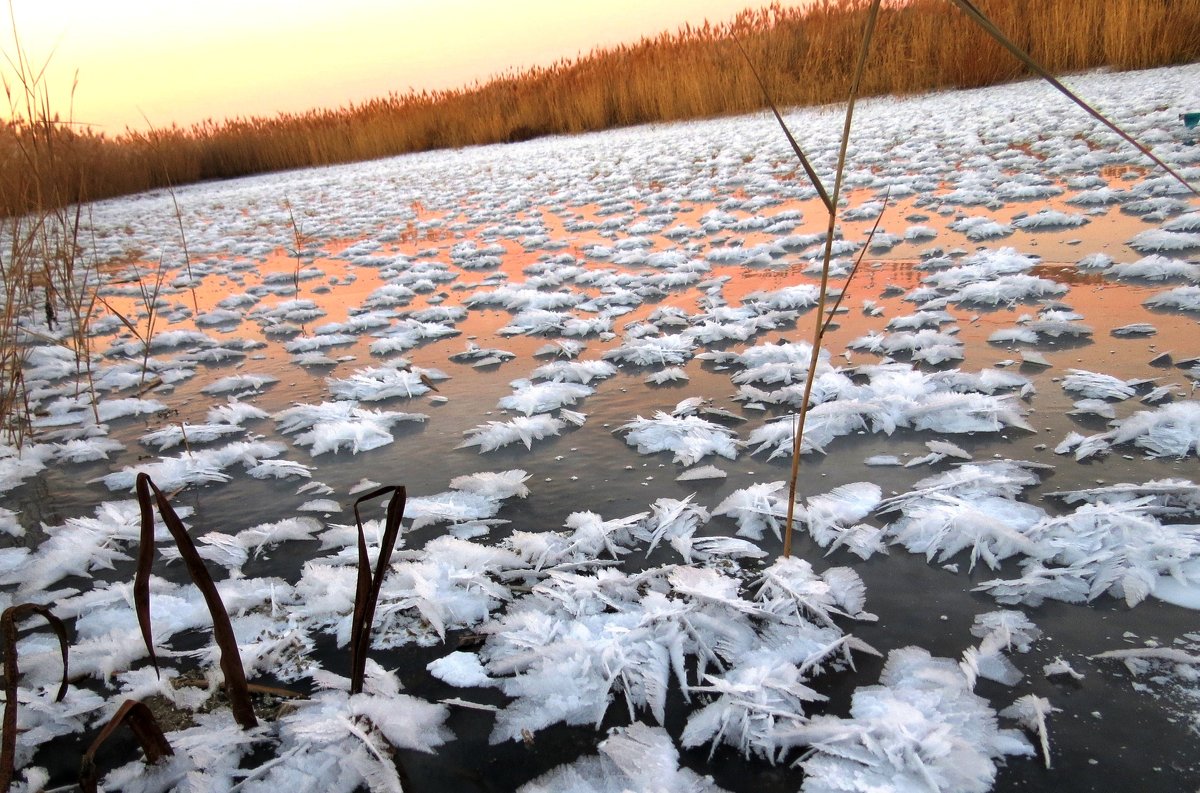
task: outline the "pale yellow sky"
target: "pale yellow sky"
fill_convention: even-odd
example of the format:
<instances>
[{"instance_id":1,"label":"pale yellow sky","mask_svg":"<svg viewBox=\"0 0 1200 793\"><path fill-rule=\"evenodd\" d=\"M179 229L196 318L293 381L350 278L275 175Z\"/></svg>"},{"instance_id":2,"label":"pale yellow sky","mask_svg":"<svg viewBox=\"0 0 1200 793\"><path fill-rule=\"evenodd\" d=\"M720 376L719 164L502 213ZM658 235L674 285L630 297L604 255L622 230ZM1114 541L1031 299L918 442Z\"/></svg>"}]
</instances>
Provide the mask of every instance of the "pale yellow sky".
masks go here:
<instances>
[{"instance_id":1,"label":"pale yellow sky","mask_svg":"<svg viewBox=\"0 0 1200 793\"><path fill-rule=\"evenodd\" d=\"M15 22L23 49L38 68L47 63L46 77L54 108L66 116L72 82L78 73L72 118L114 135L128 127L187 125L204 119L301 111L315 107L335 107L411 88L453 88L510 69L548 63L586 51L709 20L726 21L743 8L766 5L764 0L493 0L97 0L12 0L12 21L4 7L5 22ZM0 31L0 47L8 59L14 55L12 23ZM5 76L11 83L12 69L5 62Z\"/></svg>"}]
</instances>

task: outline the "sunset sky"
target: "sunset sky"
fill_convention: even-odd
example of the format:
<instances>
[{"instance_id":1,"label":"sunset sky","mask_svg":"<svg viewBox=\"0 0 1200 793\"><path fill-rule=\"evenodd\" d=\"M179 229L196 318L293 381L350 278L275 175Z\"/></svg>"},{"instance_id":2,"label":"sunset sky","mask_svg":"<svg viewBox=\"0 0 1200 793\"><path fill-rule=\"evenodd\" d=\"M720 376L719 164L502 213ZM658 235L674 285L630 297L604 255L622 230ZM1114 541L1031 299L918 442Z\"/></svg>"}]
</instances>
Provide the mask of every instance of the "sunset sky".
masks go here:
<instances>
[{"instance_id":1,"label":"sunset sky","mask_svg":"<svg viewBox=\"0 0 1200 793\"><path fill-rule=\"evenodd\" d=\"M187 125L196 121L337 106L408 88L454 88L508 69L547 63L601 47L704 21L724 22L743 8L765 5L761 0L609 0L600 3L553 0L352 0L205 0L196 4L153 0L14 0L11 7L22 47L38 69L50 59L46 74L54 107L65 117L72 83L78 74L72 117L113 135L128 127ZM5 56L13 58L12 25L6 24L0 38ZM5 77L11 82L12 68L5 62Z\"/></svg>"}]
</instances>

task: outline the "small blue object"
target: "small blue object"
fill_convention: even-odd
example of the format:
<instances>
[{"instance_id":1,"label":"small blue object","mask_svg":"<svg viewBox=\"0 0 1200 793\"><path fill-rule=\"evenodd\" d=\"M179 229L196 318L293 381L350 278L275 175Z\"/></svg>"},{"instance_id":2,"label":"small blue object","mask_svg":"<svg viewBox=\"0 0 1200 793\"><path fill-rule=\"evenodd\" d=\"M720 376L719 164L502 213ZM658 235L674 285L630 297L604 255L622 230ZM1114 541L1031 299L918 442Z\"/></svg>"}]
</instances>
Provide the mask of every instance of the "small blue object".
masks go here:
<instances>
[{"instance_id":1,"label":"small blue object","mask_svg":"<svg viewBox=\"0 0 1200 793\"><path fill-rule=\"evenodd\" d=\"M1200 112L1188 112L1180 115L1180 118L1183 120L1185 128L1189 130L1195 129L1200 123Z\"/></svg>"}]
</instances>

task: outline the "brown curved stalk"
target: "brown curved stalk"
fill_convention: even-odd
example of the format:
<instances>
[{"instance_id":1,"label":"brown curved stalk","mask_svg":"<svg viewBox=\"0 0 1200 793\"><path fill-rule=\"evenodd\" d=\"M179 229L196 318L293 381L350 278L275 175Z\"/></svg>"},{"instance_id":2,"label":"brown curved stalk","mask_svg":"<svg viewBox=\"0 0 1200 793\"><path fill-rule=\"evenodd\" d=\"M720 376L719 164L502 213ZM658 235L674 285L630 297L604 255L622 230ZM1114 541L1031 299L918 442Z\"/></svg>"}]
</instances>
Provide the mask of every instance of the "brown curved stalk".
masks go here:
<instances>
[{"instance_id":1,"label":"brown curved stalk","mask_svg":"<svg viewBox=\"0 0 1200 793\"><path fill-rule=\"evenodd\" d=\"M9 791L14 773L17 721L19 669L17 659L17 622L35 613L44 617L59 638L63 667L62 681L54 701L61 702L65 696L68 684L68 643L64 623L46 607L38 604L26 603L9 607L0 614L0 640L3 644L5 702L3 714L3 728L0 740L0 793Z\"/></svg>"},{"instance_id":2,"label":"brown curved stalk","mask_svg":"<svg viewBox=\"0 0 1200 793\"><path fill-rule=\"evenodd\" d=\"M369 492L356 500L353 507L358 531L358 552L359 562L355 601L350 638L351 665L350 694L360 694L364 683L366 659L369 651L371 630L380 591L394 545L398 536L406 502L406 489L402 486L387 486ZM371 575L365 537L359 510L359 504L391 492L387 508L384 531L380 544L375 573Z\"/></svg>"},{"instance_id":3,"label":"brown curved stalk","mask_svg":"<svg viewBox=\"0 0 1200 793\"><path fill-rule=\"evenodd\" d=\"M136 482L137 497L141 510L140 544L134 586L134 602L140 629L153 664L158 672L157 658L154 651L150 615L149 578L153 560L154 538L153 512L156 506L167 528L175 541L191 578L203 596L212 617L214 637L220 651L220 666L225 679L226 691L235 720L246 730L257 726L244 671L230 619L211 576L179 517L163 493L145 473L139 473Z\"/></svg>"},{"instance_id":4,"label":"brown curved stalk","mask_svg":"<svg viewBox=\"0 0 1200 793\"><path fill-rule=\"evenodd\" d=\"M79 784L83 793L97 793L97 767L95 761L96 754L99 750L123 724L128 726L133 733L144 753L146 765L151 765L174 753L153 713L144 703L134 700L126 700L93 741L82 758Z\"/></svg>"}]
</instances>

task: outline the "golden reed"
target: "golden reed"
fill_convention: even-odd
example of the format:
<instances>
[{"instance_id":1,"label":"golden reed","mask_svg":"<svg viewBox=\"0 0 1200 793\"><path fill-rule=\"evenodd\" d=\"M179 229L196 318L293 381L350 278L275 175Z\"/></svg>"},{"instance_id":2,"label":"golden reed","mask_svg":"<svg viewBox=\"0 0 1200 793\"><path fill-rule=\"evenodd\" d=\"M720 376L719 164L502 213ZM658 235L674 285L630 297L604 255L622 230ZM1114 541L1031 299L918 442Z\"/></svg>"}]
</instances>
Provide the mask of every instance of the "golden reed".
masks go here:
<instances>
[{"instance_id":1,"label":"golden reed","mask_svg":"<svg viewBox=\"0 0 1200 793\"><path fill-rule=\"evenodd\" d=\"M842 100L851 77L868 4L862 0L822 0L806 7L745 11L726 24L692 27L521 72L508 72L457 90L409 92L330 110L215 121L111 137L67 124L56 125L54 167L29 168L17 140L31 126L18 120L0 132L0 213L9 215L79 200L92 200L165 186L286 169L356 161L428 149L521 140L546 134L573 133L624 125L741 113L763 108L763 96L732 38L736 34L767 79L773 99L781 106L820 104ZM977 4L1020 46L1056 74L1106 65L1124 70L1200 60L1200 0L982 0ZM933 89L990 85L1022 77L1028 72L946 0L885 1L863 81L862 95L921 92Z\"/></svg>"}]
</instances>

